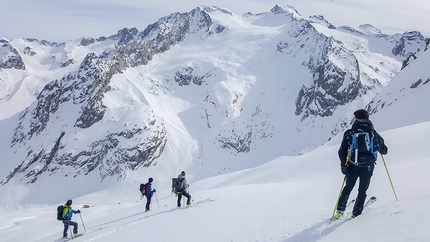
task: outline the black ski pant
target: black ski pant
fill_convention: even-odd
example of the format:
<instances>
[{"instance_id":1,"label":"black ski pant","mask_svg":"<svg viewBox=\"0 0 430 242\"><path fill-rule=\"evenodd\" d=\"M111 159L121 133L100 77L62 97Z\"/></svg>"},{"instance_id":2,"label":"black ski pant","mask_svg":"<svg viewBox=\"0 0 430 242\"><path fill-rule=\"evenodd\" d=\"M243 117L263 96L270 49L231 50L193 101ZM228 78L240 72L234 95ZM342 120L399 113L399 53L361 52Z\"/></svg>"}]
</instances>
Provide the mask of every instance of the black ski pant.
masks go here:
<instances>
[{"instance_id":1,"label":"black ski pant","mask_svg":"<svg viewBox=\"0 0 430 242\"><path fill-rule=\"evenodd\" d=\"M152 195L150 196L145 195L147 200L146 205L146 210L150 210L150 206Z\"/></svg>"},{"instance_id":2,"label":"black ski pant","mask_svg":"<svg viewBox=\"0 0 430 242\"><path fill-rule=\"evenodd\" d=\"M345 211L349 196L355 185L358 178L359 178L359 183L358 194L354 206L352 213L354 217L360 215L362 212L365 200L367 196L366 192L370 184L370 181L373 174L374 166L367 166L361 167L353 165L348 166L349 172L345 175L346 179L346 184L342 191L340 198L339 198L337 210L340 211Z\"/></svg>"},{"instance_id":3,"label":"black ski pant","mask_svg":"<svg viewBox=\"0 0 430 242\"><path fill-rule=\"evenodd\" d=\"M180 207L181 207L181 203L182 197L183 196L187 197L187 205L189 205L191 200L191 197L189 193L188 192L184 190L185 191L181 191L178 195L177 206Z\"/></svg>"},{"instance_id":4,"label":"black ski pant","mask_svg":"<svg viewBox=\"0 0 430 242\"><path fill-rule=\"evenodd\" d=\"M67 220L63 220L64 228L63 233L63 237L67 237L67 231L69 227L69 225L74 227L73 229L73 233L76 234L78 233L78 225L77 223L70 220L69 221Z\"/></svg>"}]
</instances>

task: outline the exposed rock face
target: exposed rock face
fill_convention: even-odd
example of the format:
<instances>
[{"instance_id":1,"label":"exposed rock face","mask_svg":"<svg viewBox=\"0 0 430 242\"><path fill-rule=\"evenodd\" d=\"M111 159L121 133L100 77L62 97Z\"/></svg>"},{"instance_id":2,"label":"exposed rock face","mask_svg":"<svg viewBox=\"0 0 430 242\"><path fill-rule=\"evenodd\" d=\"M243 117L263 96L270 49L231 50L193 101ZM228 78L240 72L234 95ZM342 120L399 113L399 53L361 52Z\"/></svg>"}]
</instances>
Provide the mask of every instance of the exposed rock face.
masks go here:
<instances>
[{"instance_id":1,"label":"exposed rock face","mask_svg":"<svg viewBox=\"0 0 430 242\"><path fill-rule=\"evenodd\" d=\"M215 33L220 33L226 29L224 26L214 23L208 14L201 8L197 8L188 13L175 13L161 19L157 22L148 26L144 31L138 34L138 38L146 40L150 40L155 52L163 52L169 50L171 45L173 45L184 40L186 35L189 34L199 37L203 40Z\"/></svg>"},{"instance_id":2,"label":"exposed rock face","mask_svg":"<svg viewBox=\"0 0 430 242\"><path fill-rule=\"evenodd\" d=\"M397 56L399 55L404 57L408 57L412 54L414 54L418 51L421 51L418 49L412 49L409 47L413 47L413 42L425 42L426 39L421 35L421 33L414 31L410 32L405 32L400 38L392 50L393 55Z\"/></svg>"},{"instance_id":3,"label":"exposed rock face","mask_svg":"<svg viewBox=\"0 0 430 242\"><path fill-rule=\"evenodd\" d=\"M80 41L80 45L85 46L87 46L94 43L95 41L95 39L91 38L82 38L81 43Z\"/></svg>"},{"instance_id":4,"label":"exposed rock face","mask_svg":"<svg viewBox=\"0 0 430 242\"><path fill-rule=\"evenodd\" d=\"M312 75L312 80L305 82L298 94L296 100L296 107L295 114L300 115L303 120L310 116L310 115L324 117L332 115L336 108L356 99L360 92L365 91L360 79L360 65L353 52L345 47L342 42L326 36L317 32L312 25L307 22L302 21L297 23L296 31L291 31L290 36L291 40L287 40L278 44L278 51L288 55L296 55L299 53L306 56L310 56L308 60L303 62L303 65L307 67ZM342 62L342 66L337 65Z\"/></svg>"},{"instance_id":5,"label":"exposed rock face","mask_svg":"<svg viewBox=\"0 0 430 242\"><path fill-rule=\"evenodd\" d=\"M3 69L18 69L25 70L25 65L21 57L15 48L9 44L6 40L0 40L0 68Z\"/></svg>"},{"instance_id":6,"label":"exposed rock face","mask_svg":"<svg viewBox=\"0 0 430 242\"><path fill-rule=\"evenodd\" d=\"M33 182L37 181L37 176L45 172L54 172L64 166L74 167L74 171L66 174L87 174L98 168L102 179L108 176L117 176L123 178L126 170L133 170L142 165L149 166L162 153L167 137L162 121L157 119L149 109L147 115L147 121L142 124L136 124L135 127L116 130L111 134L108 130L98 138L85 145L80 145L78 141L82 142L76 135L94 126L104 118L107 107L103 103L104 94L111 90L109 84L113 75L119 72L128 66L120 52L112 60L104 61L90 52L82 62L78 71L48 84L39 95L37 104L24 111L20 117L20 122L15 131L11 146L24 145L29 144L30 151L26 158L2 183L7 183L16 173L24 173L25 182ZM56 135L52 131L54 123L59 123L63 115L67 115L67 108L72 106L80 109L73 126L71 134L61 130L71 130L64 127L60 129L58 138L44 144L42 149L38 149L31 144L38 141L38 137ZM75 142L80 151L73 150L63 144ZM132 147L124 140L132 140ZM68 121L71 125L73 120L68 120Z\"/></svg>"},{"instance_id":7,"label":"exposed rock face","mask_svg":"<svg viewBox=\"0 0 430 242\"><path fill-rule=\"evenodd\" d=\"M194 84L199 86L203 84L207 78L208 78L212 75L211 71L208 72L203 75L199 75L195 73L194 74L194 69L192 66L188 66L183 68L182 69L175 72L175 76L173 78L176 83L180 86Z\"/></svg>"},{"instance_id":8,"label":"exposed rock face","mask_svg":"<svg viewBox=\"0 0 430 242\"><path fill-rule=\"evenodd\" d=\"M383 83L383 79L376 78L362 71L361 67L367 67L370 65L358 59L362 52L361 47L357 49L349 49L345 44L333 38L318 33L310 24L302 21L302 24L298 25L298 31L292 33L292 36L299 39L296 43L292 44L288 42L278 44L278 51L288 54L288 49L299 49L299 52L310 53L309 57L309 61L305 63L311 72L313 76L312 82L308 82L303 86L298 95L296 101L296 115L301 115L302 121L311 115L323 117L331 116L338 107L354 101L358 97L379 86ZM389 36L380 34L377 29L370 29L376 34L365 34L354 29L346 27L342 27L355 35L367 38L371 41L374 39L382 39L389 45L394 45L392 54L409 63L412 57L416 58L414 53L421 52L427 40L418 32L407 32L402 35ZM379 62L380 66L373 66L371 67L377 74L384 67L385 63ZM360 27L369 30L370 25ZM360 46L360 43L354 43L354 45ZM338 63L342 63L341 67Z\"/></svg>"}]
</instances>

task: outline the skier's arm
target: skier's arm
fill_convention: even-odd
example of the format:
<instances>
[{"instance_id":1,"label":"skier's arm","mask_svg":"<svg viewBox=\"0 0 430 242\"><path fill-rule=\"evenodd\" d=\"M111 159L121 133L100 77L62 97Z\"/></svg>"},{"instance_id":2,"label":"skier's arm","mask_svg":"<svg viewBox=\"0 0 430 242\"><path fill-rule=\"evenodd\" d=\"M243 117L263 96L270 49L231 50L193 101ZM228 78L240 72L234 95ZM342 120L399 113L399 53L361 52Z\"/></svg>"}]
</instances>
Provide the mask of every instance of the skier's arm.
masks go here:
<instances>
[{"instance_id":1,"label":"skier's arm","mask_svg":"<svg viewBox=\"0 0 430 242\"><path fill-rule=\"evenodd\" d=\"M348 130L347 132L345 132L342 140L341 145L338 151L338 154L340 161L341 166L345 166L346 162L347 155L348 151L348 142L347 138L348 134Z\"/></svg>"},{"instance_id":2,"label":"skier's arm","mask_svg":"<svg viewBox=\"0 0 430 242\"><path fill-rule=\"evenodd\" d=\"M378 150L380 154L385 155L388 153L388 148L385 144L384 140L375 130L375 133L378 145Z\"/></svg>"},{"instance_id":3,"label":"skier's arm","mask_svg":"<svg viewBox=\"0 0 430 242\"><path fill-rule=\"evenodd\" d=\"M185 177L182 182L182 189L184 189L184 190L188 188L189 186L187 182L187 180Z\"/></svg>"}]
</instances>

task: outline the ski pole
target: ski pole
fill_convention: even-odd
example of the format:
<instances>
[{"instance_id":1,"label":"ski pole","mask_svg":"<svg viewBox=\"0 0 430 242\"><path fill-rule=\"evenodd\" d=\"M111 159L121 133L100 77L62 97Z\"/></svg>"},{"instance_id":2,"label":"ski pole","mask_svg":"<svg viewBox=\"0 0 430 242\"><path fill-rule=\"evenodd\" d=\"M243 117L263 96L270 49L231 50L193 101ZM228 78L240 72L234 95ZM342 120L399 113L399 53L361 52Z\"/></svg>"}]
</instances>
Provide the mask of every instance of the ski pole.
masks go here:
<instances>
[{"instance_id":1,"label":"ski pole","mask_svg":"<svg viewBox=\"0 0 430 242\"><path fill-rule=\"evenodd\" d=\"M156 200L160 211L160 207L159 202L155 191L155 194Z\"/></svg>"},{"instance_id":2,"label":"ski pole","mask_svg":"<svg viewBox=\"0 0 430 242\"><path fill-rule=\"evenodd\" d=\"M331 219L332 221L334 218L335 212L337 208L339 200L340 197L344 186L346 179L346 175L343 180L339 194L335 205Z\"/></svg>"},{"instance_id":3,"label":"ski pole","mask_svg":"<svg viewBox=\"0 0 430 242\"><path fill-rule=\"evenodd\" d=\"M79 213L81 220L85 233L86 233L86 229L82 218L81 213Z\"/></svg>"},{"instance_id":4,"label":"ski pole","mask_svg":"<svg viewBox=\"0 0 430 242\"><path fill-rule=\"evenodd\" d=\"M398 199L393 185L388 169L383 155L381 154L382 159L387 173L390 183L396 199L398 202Z\"/></svg>"}]
</instances>

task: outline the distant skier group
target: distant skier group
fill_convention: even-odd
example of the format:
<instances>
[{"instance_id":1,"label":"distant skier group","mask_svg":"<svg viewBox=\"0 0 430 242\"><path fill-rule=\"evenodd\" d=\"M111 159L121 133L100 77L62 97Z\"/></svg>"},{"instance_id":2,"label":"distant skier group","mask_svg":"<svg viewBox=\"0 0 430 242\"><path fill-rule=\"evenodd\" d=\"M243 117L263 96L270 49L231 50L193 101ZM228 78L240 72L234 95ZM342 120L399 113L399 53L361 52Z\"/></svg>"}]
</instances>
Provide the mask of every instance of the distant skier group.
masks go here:
<instances>
[{"instance_id":1,"label":"distant skier group","mask_svg":"<svg viewBox=\"0 0 430 242\"><path fill-rule=\"evenodd\" d=\"M352 217L358 216L362 213L370 182L374 170L378 152L383 155L387 154L388 149L384 142L384 140L375 130L372 123L369 119L369 112L364 109L360 109L354 112L355 121L353 122L352 127L345 132L338 152L341 168L341 172L345 175L344 180L345 186L342 185L341 191L336 206L336 212L333 217L336 219L344 215L349 196L359 178L358 194L352 212ZM63 206L59 206L57 210L57 218L64 223L63 237L67 239L67 233L69 226L73 226L73 234L78 237L78 224L71 220L73 214L80 213L80 210L72 210L72 200L68 200ZM185 171L182 171L177 178L172 178L172 193L177 194L177 207L181 207L181 201L183 197L187 197L187 207L191 202L191 197ZM151 199L156 192L152 187L153 178L151 176L146 184L141 184L139 188L142 197L146 197L146 201L145 212L150 211Z\"/></svg>"},{"instance_id":2,"label":"distant skier group","mask_svg":"<svg viewBox=\"0 0 430 242\"><path fill-rule=\"evenodd\" d=\"M178 176L177 178L173 178L172 181L172 193L175 193L177 196L177 207L181 207L181 201L183 196L187 198L187 203L186 201L187 206L189 206L191 202L191 196L188 189L189 185L186 178L186 172L182 171ZM150 211L151 198L156 191L157 190L152 188L153 177L149 178L147 183L143 184L140 185L139 189L141 193L141 196L145 196L147 200L145 211L146 212Z\"/></svg>"},{"instance_id":3,"label":"distant skier group","mask_svg":"<svg viewBox=\"0 0 430 242\"><path fill-rule=\"evenodd\" d=\"M57 219L63 222L64 227L63 234L63 239L68 239L68 232L69 226L71 231L71 226L73 229L72 238L83 235L78 233L78 226L77 222L71 221L73 214L80 214L81 210L73 210L71 206L73 201L70 199L63 205L58 206L57 211ZM181 207L181 201L183 196L187 198L186 206L189 206L191 202L191 196L188 189L189 185L186 179L186 174L183 170L177 177L172 179L172 192L177 195L177 207ZM146 201L145 212L150 211L151 200L152 196L156 193L156 189L152 188L153 177L150 177L147 183L140 185L139 189L142 197L146 197Z\"/></svg>"}]
</instances>

